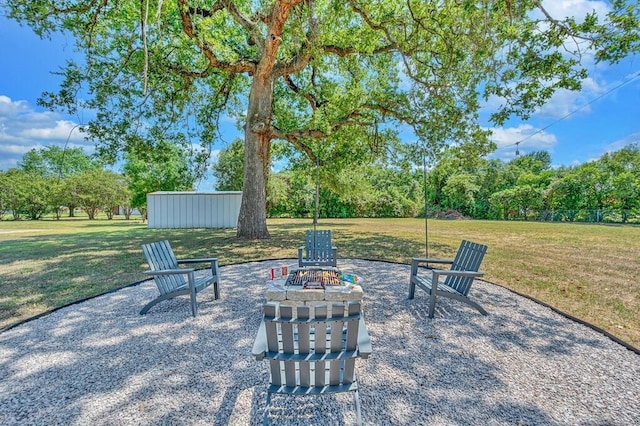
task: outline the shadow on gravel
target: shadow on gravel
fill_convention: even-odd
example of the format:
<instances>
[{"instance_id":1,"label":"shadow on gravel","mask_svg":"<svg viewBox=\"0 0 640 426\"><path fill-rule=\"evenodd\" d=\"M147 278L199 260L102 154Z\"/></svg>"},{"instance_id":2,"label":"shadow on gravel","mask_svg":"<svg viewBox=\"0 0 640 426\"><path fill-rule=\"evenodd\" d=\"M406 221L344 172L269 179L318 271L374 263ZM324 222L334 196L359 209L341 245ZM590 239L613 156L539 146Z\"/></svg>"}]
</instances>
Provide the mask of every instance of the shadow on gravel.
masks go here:
<instances>
[{"instance_id":1,"label":"shadow on gravel","mask_svg":"<svg viewBox=\"0 0 640 426\"><path fill-rule=\"evenodd\" d=\"M409 265L342 259L340 268L363 276L365 318L373 344L373 356L357 363L364 423L368 425L445 424L639 424L640 414L635 407L640 395L638 356L597 333L501 287L482 282L475 283L471 294L490 312L485 317L465 305L449 299L438 300L436 318L427 318L428 297L419 290L414 300L407 300ZM144 425L168 424L245 425L261 424L268 380L267 364L253 360L251 349L261 318L267 271L272 266L295 265L291 259L221 266L221 300L213 300L213 288L200 293L198 318L191 318L188 297L161 302L143 317L137 313L157 292L150 281L74 305L0 334L0 423L4 425L47 424ZM322 397L273 397L272 424L354 424L355 416L351 394Z\"/></svg>"}]
</instances>

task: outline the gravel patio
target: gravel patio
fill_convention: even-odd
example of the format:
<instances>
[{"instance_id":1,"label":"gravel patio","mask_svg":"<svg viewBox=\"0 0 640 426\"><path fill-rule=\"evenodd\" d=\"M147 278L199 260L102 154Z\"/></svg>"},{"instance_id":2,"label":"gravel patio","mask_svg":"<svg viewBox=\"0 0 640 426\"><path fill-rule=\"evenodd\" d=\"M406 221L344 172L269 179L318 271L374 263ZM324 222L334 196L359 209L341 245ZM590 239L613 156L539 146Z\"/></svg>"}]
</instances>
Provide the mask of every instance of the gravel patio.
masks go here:
<instances>
[{"instance_id":1,"label":"gravel patio","mask_svg":"<svg viewBox=\"0 0 640 426\"><path fill-rule=\"evenodd\" d=\"M591 328L568 319L546 307L493 284L477 280L470 295L490 313L486 317L460 302L439 298L435 320L427 318L427 295L419 289L415 300L407 300L409 265L339 258L339 268L362 276L366 321L373 347L371 358L357 362L364 425L456 424L510 425L640 425L640 356ZM268 268L296 264L292 259L221 266L221 300L214 300L212 287L199 294L199 317L191 317L187 296L158 304L144 317L137 312L158 293L152 280L73 305L0 333L0 425L261 425L268 376L267 365L252 358L251 349L260 321ZM272 424L353 425L355 418L351 394L310 398L273 397Z\"/></svg>"}]
</instances>

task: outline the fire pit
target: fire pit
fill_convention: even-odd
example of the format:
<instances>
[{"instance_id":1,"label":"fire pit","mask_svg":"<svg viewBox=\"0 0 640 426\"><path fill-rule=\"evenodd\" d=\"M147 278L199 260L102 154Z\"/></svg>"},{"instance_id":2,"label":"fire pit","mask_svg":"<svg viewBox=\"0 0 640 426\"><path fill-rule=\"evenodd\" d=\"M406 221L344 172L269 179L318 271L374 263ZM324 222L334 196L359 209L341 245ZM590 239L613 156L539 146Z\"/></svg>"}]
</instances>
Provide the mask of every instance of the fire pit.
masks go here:
<instances>
[{"instance_id":1,"label":"fire pit","mask_svg":"<svg viewBox=\"0 0 640 426\"><path fill-rule=\"evenodd\" d=\"M301 269L289 273L285 283L286 286L301 286L305 289L323 289L329 286L338 286L343 285L340 272L336 270L314 269L308 268L310 269Z\"/></svg>"},{"instance_id":2,"label":"fire pit","mask_svg":"<svg viewBox=\"0 0 640 426\"><path fill-rule=\"evenodd\" d=\"M272 279L268 282L266 295L268 301L275 301L295 305L322 302L326 303L356 301L362 300L363 292L361 285L361 279L355 275L346 275L334 268L303 268L291 270L283 275Z\"/></svg>"}]
</instances>

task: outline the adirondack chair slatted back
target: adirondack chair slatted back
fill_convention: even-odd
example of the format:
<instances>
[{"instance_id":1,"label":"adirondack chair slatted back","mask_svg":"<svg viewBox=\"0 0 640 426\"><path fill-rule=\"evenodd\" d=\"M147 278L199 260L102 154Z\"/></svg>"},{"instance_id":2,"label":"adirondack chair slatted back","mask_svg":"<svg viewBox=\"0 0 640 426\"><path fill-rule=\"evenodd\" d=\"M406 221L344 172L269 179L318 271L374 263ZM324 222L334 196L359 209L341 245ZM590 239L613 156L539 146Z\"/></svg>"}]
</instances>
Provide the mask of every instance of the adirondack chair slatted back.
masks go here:
<instances>
[{"instance_id":1,"label":"adirondack chair slatted back","mask_svg":"<svg viewBox=\"0 0 640 426\"><path fill-rule=\"evenodd\" d=\"M306 241L305 248L306 246L305 260L323 262L329 262L332 258L332 253L331 230L318 230L314 231L310 230L306 232Z\"/></svg>"},{"instance_id":2,"label":"adirondack chair slatted back","mask_svg":"<svg viewBox=\"0 0 640 426\"><path fill-rule=\"evenodd\" d=\"M178 269L179 267L177 259L168 241L164 240L162 241L141 245L151 271L160 271L170 269ZM185 283L183 275L156 275L154 278L161 296L171 292Z\"/></svg>"},{"instance_id":3,"label":"adirondack chair slatted back","mask_svg":"<svg viewBox=\"0 0 640 426\"><path fill-rule=\"evenodd\" d=\"M295 394L315 394L339 392L354 390L355 374L355 360L358 356L357 345L359 323L361 312L360 303L350 303L345 310L345 305L339 304L332 305L332 316L327 318L327 305L297 307L296 316L291 306L280 306L279 313L276 304L267 304L263 307L268 351L265 355L270 364L271 385L280 388L279 392Z\"/></svg>"},{"instance_id":4,"label":"adirondack chair slatted back","mask_svg":"<svg viewBox=\"0 0 640 426\"><path fill-rule=\"evenodd\" d=\"M484 256L487 250L487 246L463 240L450 268L452 270L478 272ZM445 280L444 284L454 289L465 296L467 296L471 288L473 281L473 277L447 276Z\"/></svg>"}]
</instances>

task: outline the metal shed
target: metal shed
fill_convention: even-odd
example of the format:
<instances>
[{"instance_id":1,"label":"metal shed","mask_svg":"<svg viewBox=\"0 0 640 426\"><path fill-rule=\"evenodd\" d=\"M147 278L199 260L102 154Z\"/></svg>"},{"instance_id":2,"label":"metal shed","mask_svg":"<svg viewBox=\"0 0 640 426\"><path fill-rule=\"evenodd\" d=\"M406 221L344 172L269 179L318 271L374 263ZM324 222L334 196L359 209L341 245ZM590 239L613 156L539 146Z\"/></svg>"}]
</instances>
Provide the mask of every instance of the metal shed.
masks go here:
<instances>
[{"instance_id":1,"label":"metal shed","mask_svg":"<svg viewBox=\"0 0 640 426\"><path fill-rule=\"evenodd\" d=\"M231 191L204 193L200 192L168 192L162 191L147 194L148 222L148 228L236 228L241 203L242 191Z\"/></svg>"}]
</instances>

